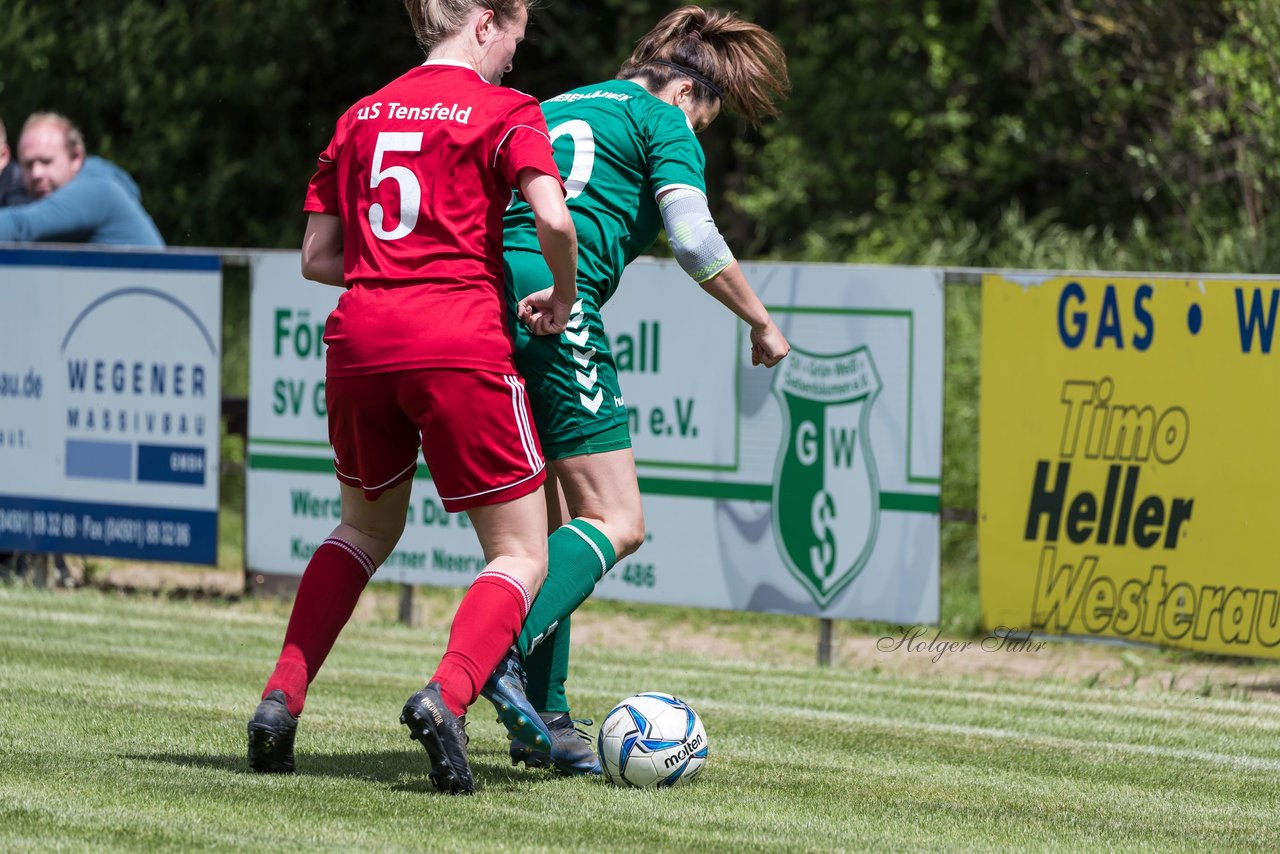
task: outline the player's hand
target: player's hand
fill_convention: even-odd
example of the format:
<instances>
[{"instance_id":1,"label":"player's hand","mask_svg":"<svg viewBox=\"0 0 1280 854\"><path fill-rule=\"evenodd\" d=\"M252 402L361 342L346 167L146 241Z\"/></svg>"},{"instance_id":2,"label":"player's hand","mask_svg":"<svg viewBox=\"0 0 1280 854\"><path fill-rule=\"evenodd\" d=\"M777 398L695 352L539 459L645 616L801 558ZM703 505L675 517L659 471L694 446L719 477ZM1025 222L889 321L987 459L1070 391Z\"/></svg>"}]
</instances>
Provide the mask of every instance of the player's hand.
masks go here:
<instances>
[{"instance_id":1,"label":"player's hand","mask_svg":"<svg viewBox=\"0 0 1280 854\"><path fill-rule=\"evenodd\" d=\"M573 307L573 302L565 302L557 298L553 286L531 294L520 301L517 308L517 317L529 327L533 334L541 336L559 334L565 330Z\"/></svg>"},{"instance_id":2,"label":"player's hand","mask_svg":"<svg viewBox=\"0 0 1280 854\"><path fill-rule=\"evenodd\" d=\"M788 341L770 318L766 326L751 331L750 337L752 345L752 364L772 368L782 360L790 352L790 346Z\"/></svg>"}]
</instances>

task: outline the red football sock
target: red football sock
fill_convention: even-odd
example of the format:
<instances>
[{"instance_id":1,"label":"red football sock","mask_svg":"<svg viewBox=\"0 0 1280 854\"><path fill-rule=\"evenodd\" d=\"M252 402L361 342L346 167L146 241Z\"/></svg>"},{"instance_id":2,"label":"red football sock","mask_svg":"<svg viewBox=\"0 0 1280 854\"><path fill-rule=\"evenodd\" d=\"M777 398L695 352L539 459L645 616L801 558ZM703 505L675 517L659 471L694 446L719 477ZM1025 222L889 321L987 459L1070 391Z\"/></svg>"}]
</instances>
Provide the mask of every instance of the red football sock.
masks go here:
<instances>
[{"instance_id":1,"label":"red football sock","mask_svg":"<svg viewBox=\"0 0 1280 854\"><path fill-rule=\"evenodd\" d=\"M453 620L447 649L431 681L439 683L445 704L455 715L462 716L478 696L481 689L503 656L515 641L528 611L530 597L524 585L516 578L498 570L485 570L478 575L461 602Z\"/></svg>"},{"instance_id":2,"label":"red football sock","mask_svg":"<svg viewBox=\"0 0 1280 854\"><path fill-rule=\"evenodd\" d=\"M282 651L275 668L263 691L263 697L277 689L284 691L289 712L295 716L301 713L305 702L307 688L324 662L340 632L349 619L360 596L376 568L369 556L356 546L332 536L322 543L313 555L302 577L286 631Z\"/></svg>"}]
</instances>

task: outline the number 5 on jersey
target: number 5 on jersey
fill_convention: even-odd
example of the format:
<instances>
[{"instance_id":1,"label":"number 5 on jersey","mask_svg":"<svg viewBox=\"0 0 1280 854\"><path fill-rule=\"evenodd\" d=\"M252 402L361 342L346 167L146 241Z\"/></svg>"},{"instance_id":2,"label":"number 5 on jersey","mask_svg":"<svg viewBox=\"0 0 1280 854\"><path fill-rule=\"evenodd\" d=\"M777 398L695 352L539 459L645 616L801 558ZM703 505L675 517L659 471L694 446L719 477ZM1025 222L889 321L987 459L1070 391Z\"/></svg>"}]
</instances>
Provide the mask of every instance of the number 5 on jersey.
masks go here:
<instances>
[{"instance_id":1,"label":"number 5 on jersey","mask_svg":"<svg viewBox=\"0 0 1280 854\"><path fill-rule=\"evenodd\" d=\"M377 238L390 241L402 238L411 233L417 222L421 198L421 187L414 173L407 166L390 166L382 168L384 153L389 152L418 152L422 149L423 132L380 132L377 138L370 177L370 189L377 188L385 178L396 182L399 190L400 206L398 224L394 229L384 229L385 211L381 204L375 203L370 206L368 213L369 223L373 233Z\"/></svg>"}]
</instances>

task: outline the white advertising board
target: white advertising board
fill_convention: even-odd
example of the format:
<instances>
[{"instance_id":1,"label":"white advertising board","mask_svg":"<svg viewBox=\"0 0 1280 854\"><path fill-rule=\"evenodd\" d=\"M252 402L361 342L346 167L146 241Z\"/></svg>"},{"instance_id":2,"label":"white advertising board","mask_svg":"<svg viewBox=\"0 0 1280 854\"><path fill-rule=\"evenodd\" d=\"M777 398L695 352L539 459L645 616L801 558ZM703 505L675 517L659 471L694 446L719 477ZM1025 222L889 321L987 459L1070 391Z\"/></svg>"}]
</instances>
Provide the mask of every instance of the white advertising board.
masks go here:
<instances>
[{"instance_id":1,"label":"white advertising board","mask_svg":"<svg viewBox=\"0 0 1280 854\"><path fill-rule=\"evenodd\" d=\"M0 550L56 552L209 564L216 563L221 385L221 260L209 255L0 248L0 316L6 320L0 342Z\"/></svg>"},{"instance_id":2,"label":"white advertising board","mask_svg":"<svg viewBox=\"0 0 1280 854\"><path fill-rule=\"evenodd\" d=\"M941 271L831 265L745 264L746 273L794 347L791 355L773 371L751 366L746 327L667 260L642 259L631 265L604 314L630 418L648 530L645 546L609 573L596 595L646 602L920 623L937 621L939 586L939 509L943 351L943 277ZM253 272L249 462L246 537L250 569L281 574L301 574L314 548L337 524L338 494L324 417L322 328L341 291L301 280L296 254L256 257ZM377 578L417 584L464 585L482 565L478 544L464 516L444 513L424 466L419 467L405 537Z\"/></svg>"}]
</instances>

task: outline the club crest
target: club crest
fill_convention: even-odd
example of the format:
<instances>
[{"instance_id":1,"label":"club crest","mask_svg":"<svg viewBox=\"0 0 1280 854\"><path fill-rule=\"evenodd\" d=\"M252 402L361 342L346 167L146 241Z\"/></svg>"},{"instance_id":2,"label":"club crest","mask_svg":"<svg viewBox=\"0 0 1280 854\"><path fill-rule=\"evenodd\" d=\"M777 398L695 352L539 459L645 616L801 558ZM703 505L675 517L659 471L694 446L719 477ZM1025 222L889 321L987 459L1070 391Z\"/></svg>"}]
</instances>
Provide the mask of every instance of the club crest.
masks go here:
<instances>
[{"instance_id":1,"label":"club crest","mask_svg":"<svg viewBox=\"0 0 1280 854\"><path fill-rule=\"evenodd\" d=\"M772 498L774 534L787 567L821 607L825 607L860 574L874 547L879 521L879 481L868 433L870 410L882 387L870 350L864 346L842 354L813 354L794 348L778 367L772 390L781 404L785 421L784 440L777 459Z\"/></svg>"}]
</instances>

